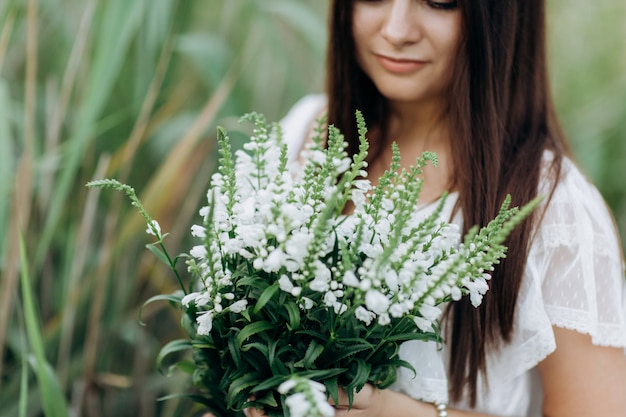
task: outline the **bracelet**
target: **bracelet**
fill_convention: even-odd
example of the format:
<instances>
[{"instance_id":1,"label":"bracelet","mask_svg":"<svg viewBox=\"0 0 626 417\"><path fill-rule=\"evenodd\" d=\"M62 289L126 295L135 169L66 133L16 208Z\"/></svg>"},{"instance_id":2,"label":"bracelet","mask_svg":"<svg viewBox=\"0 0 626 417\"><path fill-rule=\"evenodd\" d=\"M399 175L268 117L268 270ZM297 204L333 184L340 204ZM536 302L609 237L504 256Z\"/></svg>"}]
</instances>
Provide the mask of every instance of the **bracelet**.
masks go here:
<instances>
[{"instance_id":1,"label":"bracelet","mask_svg":"<svg viewBox=\"0 0 626 417\"><path fill-rule=\"evenodd\" d=\"M445 403L433 403L433 404L437 411L437 417L447 417L448 415L447 408L447 404Z\"/></svg>"}]
</instances>

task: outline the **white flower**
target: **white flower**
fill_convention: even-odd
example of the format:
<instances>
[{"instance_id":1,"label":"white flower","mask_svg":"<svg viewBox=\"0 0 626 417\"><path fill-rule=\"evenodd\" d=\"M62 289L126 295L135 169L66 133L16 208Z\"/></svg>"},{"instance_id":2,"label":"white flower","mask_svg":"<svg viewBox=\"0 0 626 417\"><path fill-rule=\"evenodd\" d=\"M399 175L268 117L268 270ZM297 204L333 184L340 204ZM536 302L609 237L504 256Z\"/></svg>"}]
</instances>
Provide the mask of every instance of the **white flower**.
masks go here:
<instances>
[{"instance_id":1,"label":"white flower","mask_svg":"<svg viewBox=\"0 0 626 417\"><path fill-rule=\"evenodd\" d=\"M359 289L365 292L366 291L367 291L370 289L372 284L370 280L368 279L362 279L359 284Z\"/></svg>"},{"instance_id":2,"label":"white flower","mask_svg":"<svg viewBox=\"0 0 626 417\"><path fill-rule=\"evenodd\" d=\"M432 322L433 321L437 319L440 315L442 311L438 308L430 305L424 304L426 305L421 306L419 310L420 314L426 319Z\"/></svg>"},{"instance_id":3,"label":"white flower","mask_svg":"<svg viewBox=\"0 0 626 417\"><path fill-rule=\"evenodd\" d=\"M286 398L285 402L292 417L334 417L334 408L329 404L325 393L326 389L324 385L319 382L296 376L284 382L278 387L277 391L281 394L285 395L294 392Z\"/></svg>"},{"instance_id":4,"label":"white flower","mask_svg":"<svg viewBox=\"0 0 626 417\"><path fill-rule=\"evenodd\" d=\"M192 236L201 238L205 238L206 236L206 230L204 227L197 225L192 225L191 230L191 232Z\"/></svg>"},{"instance_id":5,"label":"white flower","mask_svg":"<svg viewBox=\"0 0 626 417\"><path fill-rule=\"evenodd\" d=\"M381 314L378 319L378 324L382 326L390 325L391 321L389 314L385 313L383 314Z\"/></svg>"},{"instance_id":6,"label":"white flower","mask_svg":"<svg viewBox=\"0 0 626 417\"><path fill-rule=\"evenodd\" d=\"M148 234L153 235L160 239L162 239L161 230L161 228L159 224L156 220L152 220L148 225L146 232Z\"/></svg>"},{"instance_id":7,"label":"white flower","mask_svg":"<svg viewBox=\"0 0 626 417\"><path fill-rule=\"evenodd\" d=\"M206 257L208 253L206 249L203 245L197 245L192 248L190 252L190 255L195 258L200 259L204 258Z\"/></svg>"},{"instance_id":8,"label":"white flower","mask_svg":"<svg viewBox=\"0 0 626 417\"><path fill-rule=\"evenodd\" d=\"M240 238L235 238L231 239L226 237L225 239L225 243L223 247L226 253L230 254L234 254L244 252L243 245L243 240Z\"/></svg>"},{"instance_id":9,"label":"white flower","mask_svg":"<svg viewBox=\"0 0 626 417\"><path fill-rule=\"evenodd\" d=\"M375 318L375 314L361 306L360 306L356 308L355 313L356 318L364 323L369 326L374 318Z\"/></svg>"},{"instance_id":10,"label":"white flower","mask_svg":"<svg viewBox=\"0 0 626 417\"><path fill-rule=\"evenodd\" d=\"M331 307L337 302L337 298L335 294L334 293L329 291L324 294L324 304L329 307Z\"/></svg>"},{"instance_id":11,"label":"white flower","mask_svg":"<svg viewBox=\"0 0 626 417\"><path fill-rule=\"evenodd\" d=\"M388 236L391 230L391 225L388 219L380 219L377 223L375 229L376 227L376 232L382 236Z\"/></svg>"},{"instance_id":12,"label":"white flower","mask_svg":"<svg viewBox=\"0 0 626 417\"><path fill-rule=\"evenodd\" d=\"M284 265L286 258L286 254L280 249L275 249L269 254L264 263L263 268L266 272L277 272Z\"/></svg>"},{"instance_id":13,"label":"white flower","mask_svg":"<svg viewBox=\"0 0 626 417\"><path fill-rule=\"evenodd\" d=\"M421 317L415 316L413 319L418 328L424 332L427 332L432 331L432 322L429 321Z\"/></svg>"},{"instance_id":14,"label":"white flower","mask_svg":"<svg viewBox=\"0 0 626 417\"><path fill-rule=\"evenodd\" d=\"M377 314L382 314L388 311L390 303L389 299L383 294L377 290L369 290L366 294L365 299L365 303L368 309L373 312Z\"/></svg>"},{"instance_id":15,"label":"white flower","mask_svg":"<svg viewBox=\"0 0 626 417\"><path fill-rule=\"evenodd\" d=\"M197 306L203 306L209 303L210 299L210 296L208 292L193 292L186 295L182 298L181 303L184 307L188 308L192 302Z\"/></svg>"},{"instance_id":16,"label":"white flower","mask_svg":"<svg viewBox=\"0 0 626 417\"><path fill-rule=\"evenodd\" d=\"M473 306L477 307L481 304L483 296L487 291L489 287L487 283L484 279L477 279L466 283L465 286L470 292L470 300Z\"/></svg>"},{"instance_id":17,"label":"white flower","mask_svg":"<svg viewBox=\"0 0 626 417\"><path fill-rule=\"evenodd\" d=\"M324 292L328 291L329 287L329 284L327 280L322 277L316 276L309 284L309 288L314 291L319 292Z\"/></svg>"},{"instance_id":18,"label":"white flower","mask_svg":"<svg viewBox=\"0 0 626 417\"><path fill-rule=\"evenodd\" d=\"M200 335L209 335L212 328L213 310L208 310L210 311L205 312L197 317L196 320L199 326L198 325L197 333Z\"/></svg>"},{"instance_id":19,"label":"white flower","mask_svg":"<svg viewBox=\"0 0 626 417\"><path fill-rule=\"evenodd\" d=\"M244 242L244 246L249 247L258 247L262 246L262 242L265 237L265 230L263 225L255 224L240 224L237 228L237 236Z\"/></svg>"},{"instance_id":20,"label":"white flower","mask_svg":"<svg viewBox=\"0 0 626 417\"><path fill-rule=\"evenodd\" d=\"M181 303L184 307L189 307L189 305L190 303L195 301L195 299L202 293L198 292L193 292L186 295L182 298Z\"/></svg>"},{"instance_id":21,"label":"white flower","mask_svg":"<svg viewBox=\"0 0 626 417\"><path fill-rule=\"evenodd\" d=\"M342 283L346 285L354 288L359 287L360 283L353 271L350 270L345 272L342 279Z\"/></svg>"},{"instance_id":22,"label":"white flower","mask_svg":"<svg viewBox=\"0 0 626 417\"><path fill-rule=\"evenodd\" d=\"M395 292L397 291L398 283L398 274L393 269L389 268L390 269L386 270L384 274L385 278L385 282L388 287L389 288L393 291Z\"/></svg>"},{"instance_id":23,"label":"white flower","mask_svg":"<svg viewBox=\"0 0 626 417\"><path fill-rule=\"evenodd\" d=\"M200 307L206 305L210 302L210 295L208 292L204 292L204 293L199 294L199 296L195 298L195 304Z\"/></svg>"},{"instance_id":24,"label":"white flower","mask_svg":"<svg viewBox=\"0 0 626 417\"><path fill-rule=\"evenodd\" d=\"M287 241L285 245L286 249L286 253L294 260L299 263L304 259L308 252L308 246L314 236L312 234L299 231L292 234Z\"/></svg>"},{"instance_id":25,"label":"white flower","mask_svg":"<svg viewBox=\"0 0 626 417\"><path fill-rule=\"evenodd\" d=\"M406 310L402 304L398 303L395 303L391 305L389 309L389 313L392 317L396 318L400 318L406 311Z\"/></svg>"},{"instance_id":26,"label":"white flower","mask_svg":"<svg viewBox=\"0 0 626 417\"><path fill-rule=\"evenodd\" d=\"M326 399L325 395L324 397L324 401L318 401L317 406L321 416L324 417L333 417L335 414L335 408L330 405Z\"/></svg>"},{"instance_id":27,"label":"white flower","mask_svg":"<svg viewBox=\"0 0 626 417\"><path fill-rule=\"evenodd\" d=\"M289 409L291 417L308 417L307 413L311 407L311 405L308 401L304 393L296 393L287 397L285 401L286 404Z\"/></svg>"},{"instance_id":28,"label":"white flower","mask_svg":"<svg viewBox=\"0 0 626 417\"><path fill-rule=\"evenodd\" d=\"M314 305L314 301L306 297L302 297L300 301L300 308L304 309L305 310L311 310Z\"/></svg>"},{"instance_id":29,"label":"white flower","mask_svg":"<svg viewBox=\"0 0 626 417\"><path fill-rule=\"evenodd\" d=\"M352 201L356 207L359 207L365 204L366 200L365 193L362 191L358 189L353 189L351 199L352 197Z\"/></svg>"},{"instance_id":30,"label":"white flower","mask_svg":"<svg viewBox=\"0 0 626 417\"><path fill-rule=\"evenodd\" d=\"M245 310L246 306L247 306L248 302L247 300L240 300L230 305L229 308L233 313L240 313Z\"/></svg>"},{"instance_id":31,"label":"white flower","mask_svg":"<svg viewBox=\"0 0 626 417\"><path fill-rule=\"evenodd\" d=\"M285 395L295 387L297 383L297 381L295 378L291 378L280 384L277 390L279 393Z\"/></svg>"},{"instance_id":32,"label":"white flower","mask_svg":"<svg viewBox=\"0 0 626 417\"><path fill-rule=\"evenodd\" d=\"M278 282L279 284L279 288L283 291L290 293L294 289L294 285L293 284L287 275L283 275L279 278Z\"/></svg>"},{"instance_id":33,"label":"white flower","mask_svg":"<svg viewBox=\"0 0 626 417\"><path fill-rule=\"evenodd\" d=\"M462 292L461 289L455 286L453 287L452 287L450 291L451 297L454 301L456 301L460 300L462 296Z\"/></svg>"}]
</instances>

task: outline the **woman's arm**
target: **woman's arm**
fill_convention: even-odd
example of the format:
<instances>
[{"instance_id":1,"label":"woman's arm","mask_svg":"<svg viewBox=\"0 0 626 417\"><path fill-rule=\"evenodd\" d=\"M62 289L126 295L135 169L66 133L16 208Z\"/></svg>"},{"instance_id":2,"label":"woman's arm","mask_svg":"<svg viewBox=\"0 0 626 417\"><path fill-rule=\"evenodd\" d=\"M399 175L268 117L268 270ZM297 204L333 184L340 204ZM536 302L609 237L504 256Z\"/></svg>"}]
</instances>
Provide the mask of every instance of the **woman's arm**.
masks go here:
<instances>
[{"instance_id":1,"label":"woman's arm","mask_svg":"<svg viewBox=\"0 0 626 417\"><path fill-rule=\"evenodd\" d=\"M554 327L557 349L538 366L543 384L544 396L543 415L547 417L610 416L626 416L626 359L623 348L615 348L596 346L591 343L591 337L574 331Z\"/></svg>"}]
</instances>

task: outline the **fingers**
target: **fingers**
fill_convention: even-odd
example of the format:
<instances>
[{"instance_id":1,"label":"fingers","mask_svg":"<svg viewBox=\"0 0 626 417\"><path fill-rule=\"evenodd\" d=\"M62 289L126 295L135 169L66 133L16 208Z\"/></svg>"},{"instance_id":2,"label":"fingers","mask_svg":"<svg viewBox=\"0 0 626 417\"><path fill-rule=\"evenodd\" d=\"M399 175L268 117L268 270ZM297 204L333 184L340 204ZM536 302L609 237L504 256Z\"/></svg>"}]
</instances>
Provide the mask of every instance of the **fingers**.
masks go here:
<instances>
[{"instance_id":1,"label":"fingers","mask_svg":"<svg viewBox=\"0 0 626 417\"><path fill-rule=\"evenodd\" d=\"M357 409L368 408L373 399L377 392L377 389L370 384L366 384L359 392L355 392L353 400L352 408ZM347 394L345 390L341 387L339 387L338 398L338 403L335 403L333 399L329 399L330 404L334 406L339 409L347 408L349 403Z\"/></svg>"},{"instance_id":2,"label":"fingers","mask_svg":"<svg viewBox=\"0 0 626 417\"><path fill-rule=\"evenodd\" d=\"M260 410L253 408L248 408L244 410L244 411L247 417L266 417L266 415Z\"/></svg>"}]
</instances>

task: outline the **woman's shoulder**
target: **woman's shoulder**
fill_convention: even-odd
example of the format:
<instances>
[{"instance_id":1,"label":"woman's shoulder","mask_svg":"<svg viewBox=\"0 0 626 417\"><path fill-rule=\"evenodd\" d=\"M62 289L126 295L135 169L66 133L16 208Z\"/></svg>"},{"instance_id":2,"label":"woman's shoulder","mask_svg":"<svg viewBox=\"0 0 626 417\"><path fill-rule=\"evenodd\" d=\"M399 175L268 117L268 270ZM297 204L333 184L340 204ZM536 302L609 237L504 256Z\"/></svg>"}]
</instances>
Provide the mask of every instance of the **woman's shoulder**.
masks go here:
<instances>
[{"instance_id":1,"label":"woman's shoulder","mask_svg":"<svg viewBox=\"0 0 626 417\"><path fill-rule=\"evenodd\" d=\"M549 151L544 154L544 169L539 188L539 194L546 197L540 222L537 230L539 241L542 245L542 250L550 247L577 246L583 250L588 249L595 253L600 252L613 254L617 262L621 263L619 240L613 217L604 199L596 187L570 158L564 156L560 161L558 181L554 184L554 171L548 168L552 166L553 156ZM555 191L549 193L553 185Z\"/></svg>"},{"instance_id":2,"label":"woman's shoulder","mask_svg":"<svg viewBox=\"0 0 626 417\"><path fill-rule=\"evenodd\" d=\"M526 271L528 285L536 285L542 299L543 309L554 326L575 330L591 335L594 343L600 345L626 347L626 286L624 278L624 263L620 241L613 217L603 197L571 159L563 158L561 165L561 174L551 198L547 201L544 212L533 239L528 259Z\"/></svg>"},{"instance_id":3,"label":"woman's shoulder","mask_svg":"<svg viewBox=\"0 0 626 417\"><path fill-rule=\"evenodd\" d=\"M280 122L284 142L289 146L289 156L291 160L295 159L305 141L310 135L314 126L314 122L322 115L326 108L327 104L327 99L325 95L321 94L311 94L303 97L295 103Z\"/></svg>"}]
</instances>

